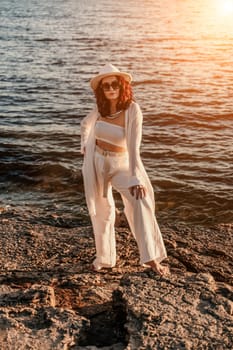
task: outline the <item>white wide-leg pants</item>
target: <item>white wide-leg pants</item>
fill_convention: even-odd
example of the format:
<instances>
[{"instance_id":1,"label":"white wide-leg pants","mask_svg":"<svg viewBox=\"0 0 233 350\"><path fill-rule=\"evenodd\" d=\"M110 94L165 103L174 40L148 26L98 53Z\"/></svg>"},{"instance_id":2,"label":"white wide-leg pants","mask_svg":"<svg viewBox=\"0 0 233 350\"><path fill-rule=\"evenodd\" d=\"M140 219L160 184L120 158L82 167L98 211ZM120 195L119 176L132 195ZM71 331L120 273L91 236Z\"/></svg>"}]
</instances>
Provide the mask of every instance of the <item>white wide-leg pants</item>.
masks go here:
<instances>
[{"instance_id":1,"label":"white wide-leg pants","mask_svg":"<svg viewBox=\"0 0 233 350\"><path fill-rule=\"evenodd\" d=\"M128 172L129 166L127 153L117 156L101 155L96 149L95 154L95 168L97 177L98 191L98 197L96 205L96 215L91 217L94 233L96 249L96 258L93 263L94 266L97 270L103 267L113 267L116 263L116 250L114 225L115 221L115 206L112 193L112 187L120 193L123 201L125 214L134 237L135 237L139 250L140 256L140 263L143 264L152 260L161 261L167 256L161 233L154 214L152 204L148 195L141 199L137 199L130 194L128 187ZM106 172L107 170L107 181L106 183Z\"/></svg>"}]
</instances>

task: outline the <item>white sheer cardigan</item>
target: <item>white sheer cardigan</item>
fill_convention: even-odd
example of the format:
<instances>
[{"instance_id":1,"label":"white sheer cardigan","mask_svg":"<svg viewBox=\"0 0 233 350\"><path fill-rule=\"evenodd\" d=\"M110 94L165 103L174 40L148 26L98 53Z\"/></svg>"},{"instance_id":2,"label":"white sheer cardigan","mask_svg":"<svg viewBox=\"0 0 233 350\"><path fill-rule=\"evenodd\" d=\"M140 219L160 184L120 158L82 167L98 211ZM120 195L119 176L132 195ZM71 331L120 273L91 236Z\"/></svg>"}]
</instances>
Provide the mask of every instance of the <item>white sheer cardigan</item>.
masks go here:
<instances>
[{"instance_id":1,"label":"white sheer cardigan","mask_svg":"<svg viewBox=\"0 0 233 350\"><path fill-rule=\"evenodd\" d=\"M146 189L146 195L150 197L151 207L154 213L155 208L154 197L154 192L150 181L143 165L140 155L140 147L142 135L142 122L143 118L141 110L138 104L134 102L132 102L126 111L125 118L127 149L129 157L129 170L128 187L136 185L144 185ZM96 106L81 122L81 152L84 156L82 170L86 200L90 216L96 215L96 209L98 194L94 162L95 143L94 126L99 115L97 108ZM83 153L85 148L85 154Z\"/></svg>"}]
</instances>

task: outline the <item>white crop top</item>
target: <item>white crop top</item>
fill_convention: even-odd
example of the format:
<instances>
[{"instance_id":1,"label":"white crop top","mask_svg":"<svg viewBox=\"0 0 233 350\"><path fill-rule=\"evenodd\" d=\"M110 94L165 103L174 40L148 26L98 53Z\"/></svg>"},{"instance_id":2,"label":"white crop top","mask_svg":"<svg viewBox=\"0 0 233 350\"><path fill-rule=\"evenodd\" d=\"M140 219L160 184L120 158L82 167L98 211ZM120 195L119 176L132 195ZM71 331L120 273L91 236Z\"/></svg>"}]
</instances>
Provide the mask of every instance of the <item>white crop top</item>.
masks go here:
<instances>
[{"instance_id":1,"label":"white crop top","mask_svg":"<svg viewBox=\"0 0 233 350\"><path fill-rule=\"evenodd\" d=\"M95 138L120 147L126 148L126 143L125 128L121 126L100 120L96 122L95 127Z\"/></svg>"}]
</instances>

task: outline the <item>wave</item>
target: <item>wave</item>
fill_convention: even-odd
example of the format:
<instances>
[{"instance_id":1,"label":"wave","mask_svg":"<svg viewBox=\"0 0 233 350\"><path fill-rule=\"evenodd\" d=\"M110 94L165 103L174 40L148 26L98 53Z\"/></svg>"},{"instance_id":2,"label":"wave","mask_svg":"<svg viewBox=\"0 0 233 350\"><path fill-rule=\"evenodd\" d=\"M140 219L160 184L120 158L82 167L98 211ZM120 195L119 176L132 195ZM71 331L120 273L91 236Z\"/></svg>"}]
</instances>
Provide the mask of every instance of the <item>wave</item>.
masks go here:
<instances>
[{"instance_id":1,"label":"wave","mask_svg":"<svg viewBox=\"0 0 233 350\"><path fill-rule=\"evenodd\" d=\"M35 187L43 185L47 183L54 184L54 191L58 190L59 184L64 187L63 188L75 185L79 185L82 184L82 175L80 169L70 169L61 164L57 163L54 164L50 163L41 163L37 164L30 162L22 162L18 162L0 163L0 181L3 182L5 181L9 184L21 184L24 186L35 186Z\"/></svg>"},{"instance_id":2,"label":"wave","mask_svg":"<svg viewBox=\"0 0 233 350\"><path fill-rule=\"evenodd\" d=\"M62 40L58 38L45 37L41 37L43 38L36 38L33 40L40 42L56 42Z\"/></svg>"},{"instance_id":3,"label":"wave","mask_svg":"<svg viewBox=\"0 0 233 350\"><path fill-rule=\"evenodd\" d=\"M134 81L133 80L132 85L135 86L141 85L154 84L161 84L162 82L162 80L160 79L144 79L146 80Z\"/></svg>"}]
</instances>

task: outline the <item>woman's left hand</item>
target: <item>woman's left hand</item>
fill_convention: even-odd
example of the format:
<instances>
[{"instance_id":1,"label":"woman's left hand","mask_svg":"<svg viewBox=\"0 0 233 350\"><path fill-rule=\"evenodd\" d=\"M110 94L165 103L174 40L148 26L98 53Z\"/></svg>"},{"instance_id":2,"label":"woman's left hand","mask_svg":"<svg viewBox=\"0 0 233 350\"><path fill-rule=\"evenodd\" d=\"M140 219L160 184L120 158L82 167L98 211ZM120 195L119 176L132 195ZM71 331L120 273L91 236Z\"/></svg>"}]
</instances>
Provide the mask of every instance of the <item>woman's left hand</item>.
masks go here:
<instances>
[{"instance_id":1,"label":"woman's left hand","mask_svg":"<svg viewBox=\"0 0 233 350\"><path fill-rule=\"evenodd\" d=\"M146 188L142 185L137 185L130 187L129 190L132 196L134 196L135 195L137 200L140 199L144 198L146 195Z\"/></svg>"}]
</instances>

